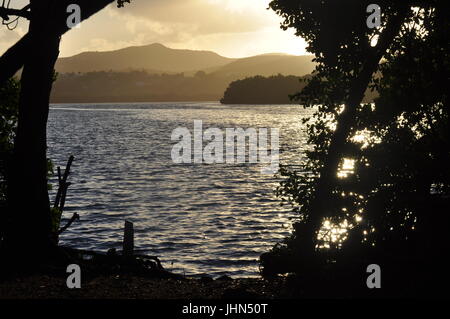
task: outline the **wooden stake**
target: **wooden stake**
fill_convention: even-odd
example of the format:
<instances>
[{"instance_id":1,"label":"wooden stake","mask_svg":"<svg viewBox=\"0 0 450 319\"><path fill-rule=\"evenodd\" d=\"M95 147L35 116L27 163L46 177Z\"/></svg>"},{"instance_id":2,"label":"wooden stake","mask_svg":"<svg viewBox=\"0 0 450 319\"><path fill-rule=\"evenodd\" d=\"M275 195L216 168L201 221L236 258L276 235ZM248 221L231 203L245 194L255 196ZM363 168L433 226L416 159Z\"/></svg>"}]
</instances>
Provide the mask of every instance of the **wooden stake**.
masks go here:
<instances>
[{"instance_id":1,"label":"wooden stake","mask_svg":"<svg viewBox=\"0 0 450 319\"><path fill-rule=\"evenodd\" d=\"M132 222L126 221L125 222L124 234L123 245L123 255L126 256L133 256L134 252L134 226Z\"/></svg>"}]
</instances>

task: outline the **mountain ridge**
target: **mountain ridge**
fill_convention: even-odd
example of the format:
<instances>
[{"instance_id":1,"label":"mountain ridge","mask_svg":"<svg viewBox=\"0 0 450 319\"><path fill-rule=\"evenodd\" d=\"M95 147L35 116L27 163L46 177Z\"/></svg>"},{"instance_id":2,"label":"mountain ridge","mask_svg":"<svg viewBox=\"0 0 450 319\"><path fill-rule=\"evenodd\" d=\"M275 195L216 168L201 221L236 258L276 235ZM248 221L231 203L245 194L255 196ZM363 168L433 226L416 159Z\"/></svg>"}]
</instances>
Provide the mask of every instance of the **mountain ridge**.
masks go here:
<instances>
[{"instance_id":1,"label":"mountain ridge","mask_svg":"<svg viewBox=\"0 0 450 319\"><path fill-rule=\"evenodd\" d=\"M243 58L230 58L222 56L212 51L200 50L176 49L169 48L160 43L153 43L145 46L132 46L116 50L104 51L87 51L75 55L58 59L55 68L58 73L80 73L109 71L118 72L140 71L144 70L150 73L159 74L166 73L170 74L185 73L192 75L199 71L225 76L235 75L239 77L246 76L262 75L266 76L275 75L279 73L285 75L296 75L300 76L311 73L314 68L312 57L307 55L297 56L281 53L269 53Z\"/></svg>"},{"instance_id":2,"label":"mountain ridge","mask_svg":"<svg viewBox=\"0 0 450 319\"><path fill-rule=\"evenodd\" d=\"M191 101L219 101L223 96L228 86L234 81L256 76L263 76L267 77L280 75L301 77L311 73L315 67L311 56L297 56L272 53L237 59L223 57L211 51L202 51L175 49L168 48L161 44L157 43L145 46L135 46L112 51L100 52L84 52L74 56L59 59L56 65L56 70L59 74L53 88L51 99L53 103L110 102Z\"/></svg>"},{"instance_id":3,"label":"mountain ridge","mask_svg":"<svg viewBox=\"0 0 450 319\"><path fill-rule=\"evenodd\" d=\"M64 73L80 73L104 71L120 71L124 72L132 70L157 70L161 72L178 73L198 70L202 68L222 66L235 60L221 56L214 52L210 51L204 51L177 49L171 49L159 43L142 46L133 46L111 51L89 51L80 53L70 57L65 57L58 59L55 68L57 72Z\"/></svg>"}]
</instances>

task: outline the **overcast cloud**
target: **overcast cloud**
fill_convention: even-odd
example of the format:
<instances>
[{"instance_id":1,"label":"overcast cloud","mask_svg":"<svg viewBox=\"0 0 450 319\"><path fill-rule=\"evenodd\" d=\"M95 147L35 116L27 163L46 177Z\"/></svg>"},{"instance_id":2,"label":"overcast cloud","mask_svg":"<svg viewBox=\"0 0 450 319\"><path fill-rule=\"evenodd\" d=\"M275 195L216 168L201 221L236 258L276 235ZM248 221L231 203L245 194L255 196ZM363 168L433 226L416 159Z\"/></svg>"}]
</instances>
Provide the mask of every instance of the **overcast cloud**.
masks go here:
<instances>
[{"instance_id":1,"label":"overcast cloud","mask_svg":"<svg viewBox=\"0 0 450 319\"><path fill-rule=\"evenodd\" d=\"M112 50L134 45L144 45L157 42L173 48L204 50L211 50L228 57L240 57L273 52L281 52L295 54L305 54L303 40L294 36L293 32L283 31L279 28L280 18L276 16L274 12L266 9L270 0L133 0L131 4L119 9L112 5L82 24L81 28L72 30L62 38L61 56L69 56L85 51L97 51ZM15 31L7 31L4 26L0 32L0 52L4 51L25 33L27 26L26 22L22 20ZM26 1L22 0L11 1L19 8Z\"/></svg>"}]
</instances>

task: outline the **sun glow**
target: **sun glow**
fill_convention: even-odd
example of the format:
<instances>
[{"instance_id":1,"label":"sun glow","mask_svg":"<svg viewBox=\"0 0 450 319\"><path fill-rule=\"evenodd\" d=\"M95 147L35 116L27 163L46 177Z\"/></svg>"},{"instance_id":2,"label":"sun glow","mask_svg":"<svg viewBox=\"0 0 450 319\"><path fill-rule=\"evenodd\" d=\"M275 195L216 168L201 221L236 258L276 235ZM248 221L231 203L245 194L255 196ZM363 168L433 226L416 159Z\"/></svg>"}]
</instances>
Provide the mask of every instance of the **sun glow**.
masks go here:
<instances>
[{"instance_id":1,"label":"sun glow","mask_svg":"<svg viewBox=\"0 0 450 319\"><path fill-rule=\"evenodd\" d=\"M340 178L346 178L350 175L354 173L355 166L356 160L347 158L344 158L340 166L340 168L338 172L337 171L337 176Z\"/></svg>"},{"instance_id":2,"label":"sun glow","mask_svg":"<svg viewBox=\"0 0 450 319\"><path fill-rule=\"evenodd\" d=\"M347 239L349 230L352 226L346 219L339 223L334 223L329 220L325 220L323 224L321 229L318 234L318 239L324 243L318 247L327 249L331 247L331 244L337 244L337 246L341 246L343 242Z\"/></svg>"}]
</instances>

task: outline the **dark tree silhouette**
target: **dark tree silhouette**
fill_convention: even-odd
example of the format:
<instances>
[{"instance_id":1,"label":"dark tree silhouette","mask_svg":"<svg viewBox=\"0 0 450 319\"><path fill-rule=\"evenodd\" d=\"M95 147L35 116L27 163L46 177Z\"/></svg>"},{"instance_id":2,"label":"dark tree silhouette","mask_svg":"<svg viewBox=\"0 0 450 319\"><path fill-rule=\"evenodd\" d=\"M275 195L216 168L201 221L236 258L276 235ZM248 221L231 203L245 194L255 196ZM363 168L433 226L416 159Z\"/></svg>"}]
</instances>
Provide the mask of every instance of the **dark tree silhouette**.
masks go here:
<instances>
[{"instance_id":1,"label":"dark tree silhouette","mask_svg":"<svg viewBox=\"0 0 450 319\"><path fill-rule=\"evenodd\" d=\"M6 253L13 256L8 259L20 262L25 252L29 252L32 256L26 256L28 261L38 261L57 256L56 244L52 239L52 222L47 185L46 129L49 109L49 99L54 76L54 66L59 54L60 37L68 30L67 21L67 5L72 4L78 4L81 8L82 18L86 19L113 1L99 0L95 1L87 0L70 1L48 0L30 0L30 5L21 10L4 9L2 15L16 15L28 18L30 22L28 33L15 45L6 52L0 59L0 86L11 77L23 66L19 104L18 126L14 144L14 150L11 162L8 166L8 206L6 214L1 220L5 223L3 237L3 248ZM118 0L120 6L129 1Z\"/></svg>"},{"instance_id":2,"label":"dark tree silhouette","mask_svg":"<svg viewBox=\"0 0 450 319\"><path fill-rule=\"evenodd\" d=\"M304 87L304 79L294 76L287 76L280 75L268 77L257 76L235 81L231 83L225 92L221 103L226 104L289 104L293 101L288 97Z\"/></svg>"},{"instance_id":3,"label":"dark tree silhouette","mask_svg":"<svg viewBox=\"0 0 450 319\"><path fill-rule=\"evenodd\" d=\"M15 79L9 79L0 89L0 168L0 206L3 212L6 208L6 197L7 187L6 176L7 158L12 152L14 144L13 143L14 136L17 124L18 104L18 99L20 90L18 81ZM2 232L0 228L0 233ZM0 226L2 226L1 222Z\"/></svg>"},{"instance_id":4,"label":"dark tree silhouette","mask_svg":"<svg viewBox=\"0 0 450 319\"><path fill-rule=\"evenodd\" d=\"M284 168L281 173L286 177L278 190L279 196L294 205L301 217L291 238L261 257L265 274L281 273L314 267L314 260L337 249L339 255L359 251L364 246L372 253L376 250L385 256L389 253L400 256L424 258L423 251L433 247L443 247L445 241L440 232L434 234L433 245L426 245L434 228L438 229L439 219L446 220L443 213L448 210L449 162L448 113L448 81L449 61L446 53L448 22L445 16L448 8L445 1L377 1L382 9L382 26L377 29L368 29L366 8L372 1L344 1L274 0L269 6L284 18L283 28L294 28L308 43L308 50L315 54L318 65L313 78L297 98L305 107L317 107L318 111L308 124L309 142L313 147L302 170L297 172ZM374 104L361 104L364 93L368 86L378 91L380 95ZM331 249L318 249L324 246Z\"/></svg>"},{"instance_id":5,"label":"dark tree silhouette","mask_svg":"<svg viewBox=\"0 0 450 319\"><path fill-rule=\"evenodd\" d=\"M45 14L46 19L51 23L54 31L61 36L69 30L66 19L68 18L67 7L72 4L80 5L81 11L81 22L89 18L96 13L100 11L108 5L116 1L117 0L60 0L45 6L46 8L42 14ZM13 76L24 65L27 55L32 51L30 33L27 33L14 45L4 53L0 60L0 86L7 80ZM8 15L17 15L27 18L31 17L29 5L22 10L6 10L1 14ZM123 7L124 3L129 1L118 0L117 2L119 7Z\"/></svg>"}]
</instances>

